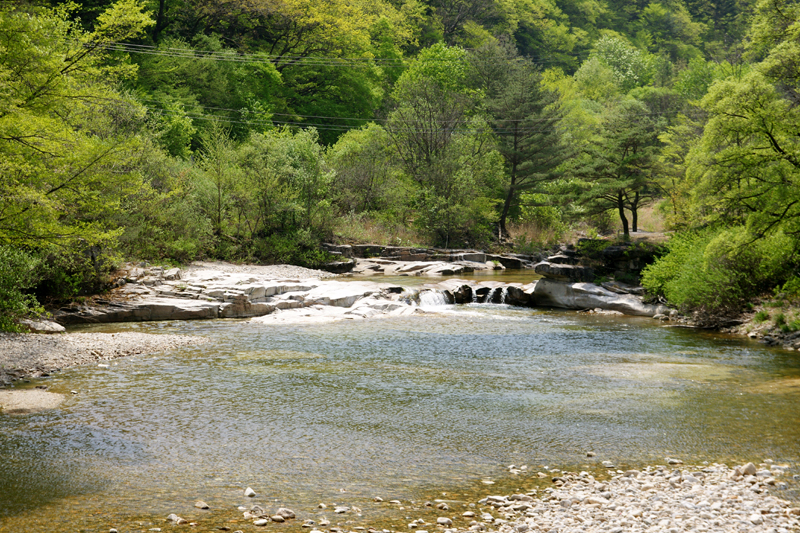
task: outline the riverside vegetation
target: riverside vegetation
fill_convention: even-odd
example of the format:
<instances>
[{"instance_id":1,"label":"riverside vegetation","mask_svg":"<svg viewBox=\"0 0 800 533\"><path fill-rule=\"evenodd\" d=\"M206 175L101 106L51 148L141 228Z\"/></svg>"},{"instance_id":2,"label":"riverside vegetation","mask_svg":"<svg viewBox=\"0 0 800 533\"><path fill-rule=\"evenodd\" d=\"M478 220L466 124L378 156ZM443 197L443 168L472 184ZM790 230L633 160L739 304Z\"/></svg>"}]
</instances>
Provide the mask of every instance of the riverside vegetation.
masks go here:
<instances>
[{"instance_id":1,"label":"riverside vegetation","mask_svg":"<svg viewBox=\"0 0 800 533\"><path fill-rule=\"evenodd\" d=\"M180 264L199 258L315 266L330 260L318 244L327 241L529 250L549 247L578 231L595 234L618 229L624 237L639 230L642 210L656 208L673 234L665 255L644 273L642 282L650 292L710 323L742 312L753 298L769 292L798 297L797 249L800 214L798 123L800 5L790 0L707 1L535 0L210 1L156 0L11 0L0 7L0 330L19 330L18 318L42 313L42 305L103 290L111 270L124 258Z\"/></svg>"}]
</instances>

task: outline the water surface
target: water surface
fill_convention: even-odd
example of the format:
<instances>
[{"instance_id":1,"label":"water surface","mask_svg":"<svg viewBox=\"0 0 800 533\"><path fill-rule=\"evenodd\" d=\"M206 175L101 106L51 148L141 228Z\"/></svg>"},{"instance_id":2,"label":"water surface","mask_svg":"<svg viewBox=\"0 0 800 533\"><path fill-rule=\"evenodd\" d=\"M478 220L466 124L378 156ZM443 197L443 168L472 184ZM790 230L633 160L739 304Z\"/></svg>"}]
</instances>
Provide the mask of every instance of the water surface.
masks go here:
<instances>
[{"instance_id":1,"label":"water surface","mask_svg":"<svg viewBox=\"0 0 800 533\"><path fill-rule=\"evenodd\" d=\"M425 512L424 499L455 499L454 508L489 493L534 488L542 484L534 473L545 468L600 469L600 460L613 460L620 468L662 462L667 455L687 462L765 460L789 464L796 474L800 455L800 359L797 353L773 349L745 340L661 326L650 319L601 316L490 305L449 306L432 315L306 325L266 325L234 320L122 324L88 328L94 331L137 331L205 336L209 344L115 361L108 370L94 366L69 370L41 382L56 392L76 391L59 410L27 416L0 416L0 531L43 531L56 522L60 531L132 531L164 526L162 519L172 511L212 528L227 524L246 529L249 524L234 522L240 504L289 505L301 516L326 517L345 526L369 522L405 530L407 517ZM339 516L315 509L318 502L358 505L364 516ZM404 501L405 509L370 502L375 495ZM509 475L510 464L528 466L527 474ZM210 503L211 513L193 509L197 498ZM260 493L254 501L241 496L246 485Z\"/></svg>"}]
</instances>

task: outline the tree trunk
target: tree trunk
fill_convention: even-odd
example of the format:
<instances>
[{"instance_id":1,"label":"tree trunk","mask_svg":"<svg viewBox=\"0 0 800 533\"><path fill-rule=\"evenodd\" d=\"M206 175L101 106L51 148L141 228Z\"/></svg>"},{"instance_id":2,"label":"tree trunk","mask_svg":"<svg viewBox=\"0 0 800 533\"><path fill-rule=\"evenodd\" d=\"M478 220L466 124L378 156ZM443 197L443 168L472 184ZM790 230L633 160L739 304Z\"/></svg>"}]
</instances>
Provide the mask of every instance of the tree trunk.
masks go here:
<instances>
[{"instance_id":1,"label":"tree trunk","mask_svg":"<svg viewBox=\"0 0 800 533\"><path fill-rule=\"evenodd\" d=\"M512 161L509 189L504 202L503 208L499 222L499 238L508 237L506 225L507 216L514 196L517 176L517 152L519 135L518 134L518 126L515 122L514 129L514 155Z\"/></svg>"},{"instance_id":2,"label":"tree trunk","mask_svg":"<svg viewBox=\"0 0 800 533\"><path fill-rule=\"evenodd\" d=\"M629 240L630 238L629 226L627 217L625 216L624 195L622 191L618 192L617 201L618 212L623 226L623 236L625 240Z\"/></svg>"},{"instance_id":3,"label":"tree trunk","mask_svg":"<svg viewBox=\"0 0 800 533\"><path fill-rule=\"evenodd\" d=\"M153 40L157 45L161 31L165 29L167 25L165 14L165 4L166 0L159 0L159 7L154 26L153 31Z\"/></svg>"},{"instance_id":4,"label":"tree trunk","mask_svg":"<svg viewBox=\"0 0 800 533\"><path fill-rule=\"evenodd\" d=\"M632 232L636 233L638 230L638 205L640 200L640 196L638 190L635 194L634 201L632 202L630 207L632 216Z\"/></svg>"}]
</instances>

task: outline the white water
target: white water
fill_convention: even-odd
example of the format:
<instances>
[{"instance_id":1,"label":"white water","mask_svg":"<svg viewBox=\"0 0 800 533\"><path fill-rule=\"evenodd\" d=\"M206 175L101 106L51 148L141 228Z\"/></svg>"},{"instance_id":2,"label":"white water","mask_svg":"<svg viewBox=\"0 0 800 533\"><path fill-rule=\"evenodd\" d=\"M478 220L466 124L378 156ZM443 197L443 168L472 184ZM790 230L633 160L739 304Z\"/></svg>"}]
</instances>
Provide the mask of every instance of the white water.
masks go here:
<instances>
[{"instance_id":1,"label":"white water","mask_svg":"<svg viewBox=\"0 0 800 533\"><path fill-rule=\"evenodd\" d=\"M422 291L419 295L420 308L425 308L440 307L448 305L448 302L443 293L437 290L431 290L427 291Z\"/></svg>"}]
</instances>

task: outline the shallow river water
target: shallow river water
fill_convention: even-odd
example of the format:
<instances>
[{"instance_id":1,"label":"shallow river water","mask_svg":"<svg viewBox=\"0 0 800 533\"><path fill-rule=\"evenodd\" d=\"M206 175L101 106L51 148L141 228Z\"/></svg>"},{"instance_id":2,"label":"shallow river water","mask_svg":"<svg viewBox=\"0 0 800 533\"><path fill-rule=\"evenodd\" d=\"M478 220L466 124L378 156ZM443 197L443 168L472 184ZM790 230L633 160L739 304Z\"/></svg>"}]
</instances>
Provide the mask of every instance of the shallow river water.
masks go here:
<instances>
[{"instance_id":1,"label":"shallow river water","mask_svg":"<svg viewBox=\"0 0 800 533\"><path fill-rule=\"evenodd\" d=\"M155 527L174 529L162 521L171 512L199 522L198 532L224 526L249 531L254 529L235 508L239 505L290 506L300 517L327 518L344 526L373 525L406 531L407 517L423 516L425 500L455 500L455 507L489 494L535 488L543 482L534 474L546 468L601 470L600 461L611 460L620 468L663 463L665 457L677 457L688 463L774 460L791 465L789 480L800 462L800 355L740 339L665 326L651 320L477 304L443 307L431 315L305 325L261 325L239 320L123 324L91 327L91 331L136 331L207 336L209 343L172 352L113 361L110 368L80 367L28 385L47 384L54 393L76 391L59 410L26 416L0 416L0 531L145 531ZM318 503L356 505L362 510L342 515L316 508ZM372 502L373 496L404 501L402 510L395 504ZM199 498L213 508L204 512L193 507ZM241 491L249 485L259 496L247 499ZM528 468L515 476L507 470L511 464ZM783 496L797 499L796 481ZM283 528L300 531L297 522Z\"/></svg>"}]
</instances>

